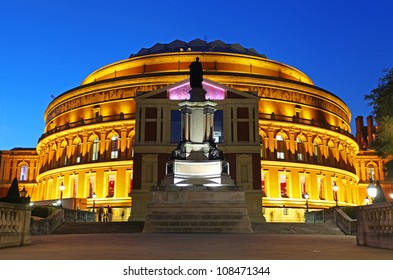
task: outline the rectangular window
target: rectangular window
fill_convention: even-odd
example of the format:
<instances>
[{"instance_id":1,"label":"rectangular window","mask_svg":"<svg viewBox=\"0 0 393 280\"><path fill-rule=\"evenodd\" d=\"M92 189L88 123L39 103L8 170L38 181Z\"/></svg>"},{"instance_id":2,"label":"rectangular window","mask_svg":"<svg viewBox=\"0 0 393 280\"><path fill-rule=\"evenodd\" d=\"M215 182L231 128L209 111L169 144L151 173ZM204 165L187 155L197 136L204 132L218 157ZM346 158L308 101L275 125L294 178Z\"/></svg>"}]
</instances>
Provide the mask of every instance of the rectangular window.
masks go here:
<instances>
[{"instance_id":1,"label":"rectangular window","mask_svg":"<svg viewBox=\"0 0 393 280\"><path fill-rule=\"evenodd\" d=\"M95 191L94 192L95 186L94 188L95 184L95 180L94 176L91 176L89 179L89 197L93 197L92 196Z\"/></svg>"},{"instance_id":2,"label":"rectangular window","mask_svg":"<svg viewBox=\"0 0 393 280\"><path fill-rule=\"evenodd\" d=\"M109 175L108 182L108 193L107 197L112 197L114 196L115 186L115 176L113 175Z\"/></svg>"},{"instance_id":3,"label":"rectangular window","mask_svg":"<svg viewBox=\"0 0 393 280\"><path fill-rule=\"evenodd\" d=\"M171 143L176 143L180 142L181 134L181 112L178 110L171 110Z\"/></svg>"},{"instance_id":4,"label":"rectangular window","mask_svg":"<svg viewBox=\"0 0 393 280\"><path fill-rule=\"evenodd\" d=\"M73 196L74 198L77 197L78 191L78 179L79 178L75 177L72 179L73 187Z\"/></svg>"},{"instance_id":5,"label":"rectangular window","mask_svg":"<svg viewBox=\"0 0 393 280\"><path fill-rule=\"evenodd\" d=\"M98 160L98 144L99 140L97 139L96 138L93 142L92 147L92 161L94 161Z\"/></svg>"},{"instance_id":6,"label":"rectangular window","mask_svg":"<svg viewBox=\"0 0 393 280\"><path fill-rule=\"evenodd\" d=\"M322 201L323 200L325 199L324 194L324 190L323 179L320 177L318 177L317 182L318 191L319 197Z\"/></svg>"},{"instance_id":7,"label":"rectangular window","mask_svg":"<svg viewBox=\"0 0 393 280\"><path fill-rule=\"evenodd\" d=\"M147 119L156 119L157 117L157 109L155 108L148 108L150 107L146 108L145 117Z\"/></svg>"},{"instance_id":8,"label":"rectangular window","mask_svg":"<svg viewBox=\"0 0 393 280\"><path fill-rule=\"evenodd\" d=\"M287 176L285 174L281 174L283 175L280 175L280 185L281 197L288 197L287 190Z\"/></svg>"},{"instance_id":9,"label":"rectangular window","mask_svg":"<svg viewBox=\"0 0 393 280\"><path fill-rule=\"evenodd\" d=\"M306 181L306 177L305 175L301 175L300 178L300 182L302 197L304 197L304 196L307 192Z\"/></svg>"},{"instance_id":10,"label":"rectangular window","mask_svg":"<svg viewBox=\"0 0 393 280\"><path fill-rule=\"evenodd\" d=\"M242 142L247 142L250 140L249 137L249 123L244 121L238 121L237 124L237 137L238 141Z\"/></svg>"},{"instance_id":11,"label":"rectangular window","mask_svg":"<svg viewBox=\"0 0 393 280\"><path fill-rule=\"evenodd\" d=\"M146 121L145 124L145 141L156 141L157 137L157 125L156 121Z\"/></svg>"},{"instance_id":12,"label":"rectangular window","mask_svg":"<svg viewBox=\"0 0 393 280\"><path fill-rule=\"evenodd\" d=\"M214 113L214 134L213 136L216 143L223 143L224 141L223 119L223 110L216 110Z\"/></svg>"}]
</instances>

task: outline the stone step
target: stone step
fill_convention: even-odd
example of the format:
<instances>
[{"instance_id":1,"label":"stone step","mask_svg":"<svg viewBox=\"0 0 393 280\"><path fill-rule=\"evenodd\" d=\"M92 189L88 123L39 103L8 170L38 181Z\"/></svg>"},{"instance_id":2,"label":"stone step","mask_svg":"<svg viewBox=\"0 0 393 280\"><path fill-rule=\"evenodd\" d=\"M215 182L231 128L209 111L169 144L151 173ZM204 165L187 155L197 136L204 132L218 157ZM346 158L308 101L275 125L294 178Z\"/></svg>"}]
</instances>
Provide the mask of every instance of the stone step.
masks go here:
<instances>
[{"instance_id":1,"label":"stone step","mask_svg":"<svg viewBox=\"0 0 393 280\"><path fill-rule=\"evenodd\" d=\"M252 226L254 233L275 234L311 234L332 235L345 235L338 226L333 223L328 222L326 223L253 223Z\"/></svg>"},{"instance_id":2,"label":"stone step","mask_svg":"<svg viewBox=\"0 0 393 280\"><path fill-rule=\"evenodd\" d=\"M308 234L331 235L345 235L334 223L279 223L252 223L252 232L258 234ZM144 222L133 222L91 223L77 222L79 223L64 223L52 234L77 234L110 233L129 233L142 232ZM194 226L183 226L181 232L205 232L206 230L204 226L199 224L196 229ZM227 232L231 232L231 227L215 226L209 225L210 232L220 233L224 231ZM178 229L174 228L169 228L165 226L156 226L157 232L178 232Z\"/></svg>"},{"instance_id":3,"label":"stone step","mask_svg":"<svg viewBox=\"0 0 393 280\"><path fill-rule=\"evenodd\" d=\"M143 228L144 222L75 222L77 223L69 222L63 222L52 234L83 234L106 233L128 233L141 232Z\"/></svg>"},{"instance_id":4,"label":"stone step","mask_svg":"<svg viewBox=\"0 0 393 280\"><path fill-rule=\"evenodd\" d=\"M247 216L245 215L240 215L242 214L236 215L230 214L224 215L226 214L179 214L181 215L175 214L162 214L154 213L156 214L152 214L148 215L147 219L156 220L172 220L176 221L177 220L210 220L239 220L243 219Z\"/></svg>"}]
</instances>

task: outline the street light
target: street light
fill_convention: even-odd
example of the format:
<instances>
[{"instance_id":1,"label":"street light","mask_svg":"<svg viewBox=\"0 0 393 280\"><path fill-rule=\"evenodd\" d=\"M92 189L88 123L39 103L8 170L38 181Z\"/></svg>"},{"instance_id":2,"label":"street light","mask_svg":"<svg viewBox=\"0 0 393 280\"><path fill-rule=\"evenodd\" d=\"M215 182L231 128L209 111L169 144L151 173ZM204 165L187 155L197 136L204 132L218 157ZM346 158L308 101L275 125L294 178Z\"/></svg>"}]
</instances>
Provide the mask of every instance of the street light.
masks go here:
<instances>
[{"instance_id":1,"label":"street light","mask_svg":"<svg viewBox=\"0 0 393 280\"><path fill-rule=\"evenodd\" d=\"M60 194L60 202L61 208L63 207L62 202L63 192L65 189L65 185L64 187L63 181L62 181L59 187L61 193Z\"/></svg>"},{"instance_id":2,"label":"street light","mask_svg":"<svg viewBox=\"0 0 393 280\"><path fill-rule=\"evenodd\" d=\"M23 188L20 192L20 196L22 197L22 201L23 205L25 204L25 200L27 193L26 189L25 188L24 186Z\"/></svg>"},{"instance_id":3,"label":"street light","mask_svg":"<svg viewBox=\"0 0 393 280\"><path fill-rule=\"evenodd\" d=\"M369 198L367 197L366 196L365 201L366 205L369 205Z\"/></svg>"},{"instance_id":4,"label":"street light","mask_svg":"<svg viewBox=\"0 0 393 280\"><path fill-rule=\"evenodd\" d=\"M309 212L309 206L308 202L309 196L307 192L306 194L305 192L304 197L306 200L306 212Z\"/></svg>"},{"instance_id":5,"label":"street light","mask_svg":"<svg viewBox=\"0 0 393 280\"><path fill-rule=\"evenodd\" d=\"M338 194L337 194L339 187L334 183L333 187L332 187L334 194L334 198L336 203L336 207L338 207Z\"/></svg>"},{"instance_id":6,"label":"street light","mask_svg":"<svg viewBox=\"0 0 393 280\"><path fill-rule=\"evenodd\" d=\"M368 195L371 199L371 203L373 203L374 199L377 195L377 190L375 182L371 179L370 178L370 182L368 186L367 187L367 191Z\"/></svg>"}]
</instances>

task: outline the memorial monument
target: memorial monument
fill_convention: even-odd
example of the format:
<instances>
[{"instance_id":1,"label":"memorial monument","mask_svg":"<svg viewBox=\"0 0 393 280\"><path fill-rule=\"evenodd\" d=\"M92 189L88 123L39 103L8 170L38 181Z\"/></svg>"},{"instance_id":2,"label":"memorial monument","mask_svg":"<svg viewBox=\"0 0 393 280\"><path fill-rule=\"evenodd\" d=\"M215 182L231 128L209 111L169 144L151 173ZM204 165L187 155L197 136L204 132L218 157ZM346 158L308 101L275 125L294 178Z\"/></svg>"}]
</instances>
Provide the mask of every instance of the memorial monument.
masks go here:
<instances>
[{"instance_id":1,"label":"memorial monument","mask_svg":"<svg viewBox=\"0 0 393 280\"><path fill-rule=\"evenodd\" d=\"M236 186L229 173L229 163L225 161L223 152L219 150L213 138L215 103L205 98L206 91L202 88L203 74L202 66L197 56L195 61L190 64L190 99L179 103L181 114L181 139L176 148L172 151L171 156L166 165L166 174L159 186L155 187L152 191L151 201L148 205L148 212L145 223L144 232L228 232L245 233L252 232L245 199L245 193L240 186Z\"/></svg>"}]
</instances>

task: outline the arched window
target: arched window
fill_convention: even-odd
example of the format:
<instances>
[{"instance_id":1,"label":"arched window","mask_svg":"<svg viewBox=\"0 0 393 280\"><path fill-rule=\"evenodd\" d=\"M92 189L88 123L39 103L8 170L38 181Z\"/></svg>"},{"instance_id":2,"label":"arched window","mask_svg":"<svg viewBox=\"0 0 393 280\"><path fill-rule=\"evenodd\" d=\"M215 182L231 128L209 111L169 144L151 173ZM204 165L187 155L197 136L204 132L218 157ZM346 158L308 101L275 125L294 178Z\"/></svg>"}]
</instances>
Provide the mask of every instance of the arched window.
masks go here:
<instances>
[{"instance_id":1,"label":"arched window","mask_svg":"<svg viewBox=\"0 0 393 280\"><path fill-rule=\"evenodd\" d=\"M313 144L314 150L314 156L317 157L319 156L319 149L318 144L314 142Z\"/></svg>"},{"instance_id":2,"label":"arched window","mask_svg":"<svg viewBox=\"0 0 393 280\"><path fill-rule=\"evenodd\" d=\"M304 161L304 145L302 139L301 140L298 136L296 139L297 150L296 148L296 157L298 161Z\"/></svg>"},{"instance_id":3,"label":"arched window","mask_svg":"<svg viewBox=\"0 0 393 280\"><path fill-rule=\"evenodd\" d=\"M375 167L372 165L368 165L367 169L368 175L368 180L373 180L374 182L375 178Z\"/></svg>"},{"instance_id":4,"label":"arched window","mask_svg":"<svg viewBox=\"0 0 393 280\"><path fill-rule=\"evenodd\" d=\"M27 181L28 179L28 166L25 164L21 166L20 173L19 181Z\"/></svg>"},{"instance_id":5,"label":"arched window","mask_svg":"<svg viewBox=\"0 0 393 280\"><path fill-rule=\"evenodd\" d=\"M80 141L76 146L76 150L75 154L76 158L76 163L80 163L81 162L82 152L82 144Z\"/></svg>"},{"instance_id":6,"label":"arched window","mask_svg":"<svg viewBox=\"0 0 393 280\"><path fill-rule=\"evenodd\" d=\"M98 138L95 138L93 141L91 152L92 151L91 157L92 155L92 161L94 161L98 160L98 151L99 153L98 145L99 141Z\"/></svg>"},{"instance_id":7,"label":"arched window","mask_svg":"<svg viewBox=\"0 0 393 280\"><path fill-rule=\"evenodd\" d=\"M284 147L285 143L283 137L281 135L277 135L276 137L277 145L277 150L276 155L277 159L283 159L285 158Z\"/></svg>"},{"instance_id":8,"label":"arched window","mask_svg":"<svg viewBox=\"0 0 393 280\"><path fill-rule=\"evenodd\" d=\"M119 136L115 135L111 138L111 159L115 159L118 158L118 137Z\"/></svg>"}]
</instances>

